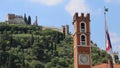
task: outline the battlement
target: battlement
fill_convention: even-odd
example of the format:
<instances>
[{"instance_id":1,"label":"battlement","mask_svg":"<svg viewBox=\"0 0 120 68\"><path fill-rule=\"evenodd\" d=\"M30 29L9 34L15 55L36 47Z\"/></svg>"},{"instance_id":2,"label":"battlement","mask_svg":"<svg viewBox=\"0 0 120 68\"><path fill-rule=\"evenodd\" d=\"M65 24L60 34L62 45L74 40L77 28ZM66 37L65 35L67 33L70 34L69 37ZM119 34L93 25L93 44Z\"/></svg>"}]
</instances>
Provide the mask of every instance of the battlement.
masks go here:
<instances>
[{"instance_id":1,"label":"battlement","mask_svg":"<svg viewBox=\"0 0 120 68\"><path fill-rule=\"evenodd\" d=\"M61 32L62 32L66 35L69 35L69 25L64 25L63 27L62 25Z\"/></svg>"},{"instance_id":2,"label":"battlement","mask_svg":"<svg viewBox=\"0 0 120 68\"><path fill-rule=\"evenodd\" d=\"M12 14L8 14L7 16L6 23L9 24L26 24L23 18L23 16Z\"/></svg>"},{"instance_id":3,"label":"battlement","mask_svg":"<svg viewBox=\"0 0 120 68\"><path fill-rule=\"evenodd\" d=\"M16 18L24 18L22 16L13 14L8 14L7 16L7 20L10 20Z\"/></svg>"},{"instance_id":4,"label":"battlement","mask_svg":"<svg viewBox=\"0 0 120 68\"><path fill-rule=\"evenodd\" d=\"M76 12L73 17L73 22L77 20L84 20L84 21L90 21L90 14L88 13L86 14L86 16L84 15L84 13L81 13L81 15L79 17L78 12ZM74 23L73 24L74 24Z\"/></svg>"},{"instance_id":5,"label":"battlement","mask_svg":"<svg viewBox=\"0 0 120 68\"><path fill-rule=\"evenodd\" d=\"M113 52L114 56L118 56L120 54L117 52Z\"/></svg>"}]
</instances>

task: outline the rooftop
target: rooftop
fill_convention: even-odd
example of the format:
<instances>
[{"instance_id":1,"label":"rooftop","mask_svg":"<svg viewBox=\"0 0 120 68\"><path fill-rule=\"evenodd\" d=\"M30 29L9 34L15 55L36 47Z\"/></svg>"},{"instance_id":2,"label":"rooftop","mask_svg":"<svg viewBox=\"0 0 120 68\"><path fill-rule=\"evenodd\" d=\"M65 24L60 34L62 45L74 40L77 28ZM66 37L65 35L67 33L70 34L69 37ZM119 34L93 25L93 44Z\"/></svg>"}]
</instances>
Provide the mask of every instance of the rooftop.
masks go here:
<instances>
[{"instance_id":1,"label":"rooftop","mask_svg":"<svg viewBox=\"0 0 120 68\"><path fill-rule=\"evenodd\" d=\"M104 63L103 64L99 64L92 67L93 68L108 68L108 64ZM114 64L114 68L120 68L120 64Z\"/></svg>"}]
</instances>

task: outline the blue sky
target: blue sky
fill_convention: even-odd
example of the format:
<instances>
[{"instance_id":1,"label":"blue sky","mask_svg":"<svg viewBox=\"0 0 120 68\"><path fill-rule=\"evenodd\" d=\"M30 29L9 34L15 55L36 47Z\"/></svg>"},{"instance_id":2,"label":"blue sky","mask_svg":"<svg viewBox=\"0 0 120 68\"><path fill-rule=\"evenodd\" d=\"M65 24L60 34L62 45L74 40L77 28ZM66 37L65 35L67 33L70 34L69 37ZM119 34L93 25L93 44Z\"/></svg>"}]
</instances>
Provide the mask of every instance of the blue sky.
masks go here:
<instances>
[{"instance_id":1,"label":"blue sky","mask_svg":"<svg viewBox=\"0 0 120 68\"><path fill-rule=\"evenodd\" d=\"M107 14L107 22L110 35L112 43L113 49L113 51L119 52L120 54L120 32L119 28L120 22L119 24L120 14L120 8L119 10L120 4L120 0L1 0L0 3L1 3L0 6L1 10L0 11L0 21L5 21L6 19L6 15L9 13L13 13L17 15L21 15L23 16L25 12L27 14L25 15L30 15L32 18L32 23L35 19L35 16L38 16L38 19L39 25L48 26L52 26L61 27L61 25L66 25L66 24L70 25L70 29L71 33L73 30L72 21L72 17L76 11L77 12L80 14L82 12L86 13L89 12L91 16L91 40L99 45L97 46L101 48L101 49L105 49L105 42L104 38L105 34L104 27L104 6L105 6L110 9L109 10Z\"/></svg>"}]
</instances>

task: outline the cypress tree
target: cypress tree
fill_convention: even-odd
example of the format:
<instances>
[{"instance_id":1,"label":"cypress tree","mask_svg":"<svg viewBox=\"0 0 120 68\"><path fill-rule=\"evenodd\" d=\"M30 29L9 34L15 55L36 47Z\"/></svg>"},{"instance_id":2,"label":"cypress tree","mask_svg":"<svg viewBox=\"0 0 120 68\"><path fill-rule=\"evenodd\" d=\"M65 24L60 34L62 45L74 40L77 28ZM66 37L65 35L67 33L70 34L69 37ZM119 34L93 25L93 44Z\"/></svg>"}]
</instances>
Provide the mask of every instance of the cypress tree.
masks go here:
<instances>
[{"instance_id":1,"label":"cypress tree","mask_svg":"<svg viewBox=\"0 0 120 68\"><path fill-rule=\"evenodd\" d=\"M24 20L27 25L28 23L27 22L27 18L25 13L24 16Z\"/></svg>"},{"instance_id":2,"label":"cypress tree","mask_svg":"<svg viewBox=\"0 0 120 68\"><path fill-rule=\"evenodd\" d=\"M31 25L31 18L32 17L28 16L28 24Z\"/></svg>"}]
</instances>

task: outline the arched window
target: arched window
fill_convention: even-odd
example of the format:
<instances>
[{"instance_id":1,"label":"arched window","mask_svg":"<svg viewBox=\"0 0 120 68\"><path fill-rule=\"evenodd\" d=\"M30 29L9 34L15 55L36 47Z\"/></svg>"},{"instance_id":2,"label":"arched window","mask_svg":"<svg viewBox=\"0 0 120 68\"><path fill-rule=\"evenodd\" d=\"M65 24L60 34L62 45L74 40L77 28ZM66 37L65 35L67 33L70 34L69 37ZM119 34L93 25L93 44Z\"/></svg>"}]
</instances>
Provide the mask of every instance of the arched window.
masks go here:
<instances>
[{"instance_id":1,"label":"arched window","mask_svg":"<svg viewBox=\"0 0 120 68\"><path fill-rule=\"evenodd\" d=\"M81 35L81 42L80 40L81 44L79 45L86 45L86 36L85 35Z\"/></svg>"},{"instance_id":2,"label":"arched window","mask_svg":"<svg viewBox=\"0 0 120 68\"><path fill-rule=\"evenodd\" d=\"M86 26L85 22L81 22L80 26L81 28L81 32L85 32L86 28Z\"/></svg>"}]
</instances>

